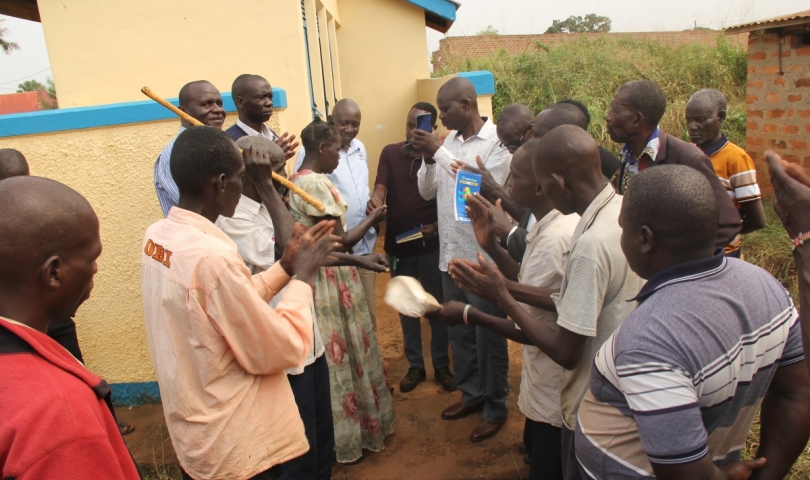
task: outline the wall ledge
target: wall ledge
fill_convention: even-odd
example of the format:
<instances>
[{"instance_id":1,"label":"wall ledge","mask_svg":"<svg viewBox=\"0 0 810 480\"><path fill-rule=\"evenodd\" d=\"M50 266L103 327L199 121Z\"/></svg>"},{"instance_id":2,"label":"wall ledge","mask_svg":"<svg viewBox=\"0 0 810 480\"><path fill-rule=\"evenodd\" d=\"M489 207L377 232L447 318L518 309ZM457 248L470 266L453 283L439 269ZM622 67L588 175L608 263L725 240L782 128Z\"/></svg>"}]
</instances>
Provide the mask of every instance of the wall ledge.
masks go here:
<instances>
[{"instance_id":1,"label":"wall ledge","mask_svg":"<svg viewBox=\"0 0 810 480\"><path fill-rule=\"evenodd\" d=\"M80 107L0 115L0 138L63 131L93 128L118 125L156 121L177 118L171 111L151 100L110 104L96 106ZM287 108L286 90L279 88L273 88L274 98L274 109L278 110ZM224 109L228 112L235 112L236 108L230 92L223 92L222 96ZM179 103L177 98L166 99L177 107Z\"/></svg>"}]
</instances>

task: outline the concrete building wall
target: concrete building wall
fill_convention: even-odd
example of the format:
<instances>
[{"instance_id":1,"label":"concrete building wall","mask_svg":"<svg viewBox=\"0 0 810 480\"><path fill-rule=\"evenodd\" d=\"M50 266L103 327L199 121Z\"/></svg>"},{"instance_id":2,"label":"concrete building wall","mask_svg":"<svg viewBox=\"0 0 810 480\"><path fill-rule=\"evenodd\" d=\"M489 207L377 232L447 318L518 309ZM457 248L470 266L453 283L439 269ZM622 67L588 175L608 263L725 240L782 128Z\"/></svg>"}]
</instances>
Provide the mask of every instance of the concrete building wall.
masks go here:
<instances>
[{"instance_id":1,"label":"concrete building wall","mask_svg":"<svg viewBox=\"0 0 810 480\"><path fill-rule=\"evenodd\" d=\"M434 70L440 70L456 59L471 58L481 58L503 49L512 55L539 50L538 43L551 47L576 39L583 35L593 38L607 37L612 38L628 37L639 40L649 40L672 46L694 43L716 46L717 38L723 36L722 32L709 30L705 31L696 31L666 32L623 32L580 34L494 35L480 36L448 37L439 41L440 49L432 53L432 59ZM726 36L727 41L733 45L744 46L747 40L746 33Z\"/></svg>"},{"instance_id":2,"label":"concrete building wall","mask_svg":"<svg viewBox=\"0 0 810 480\"><path fill-rule=\"evenodd\" d=\"M810 46L797 46L801 40L790 35L781 39L776 33L752 32L749 39L747 102L748 108L746 149L756 163L759 183L766 191L771 189L764 152L770 149L781 155L783 159L797 163L810 171L810 90ZM780 43L781 47L781 68L780 63Z\"/></svg>"}]
</instances>

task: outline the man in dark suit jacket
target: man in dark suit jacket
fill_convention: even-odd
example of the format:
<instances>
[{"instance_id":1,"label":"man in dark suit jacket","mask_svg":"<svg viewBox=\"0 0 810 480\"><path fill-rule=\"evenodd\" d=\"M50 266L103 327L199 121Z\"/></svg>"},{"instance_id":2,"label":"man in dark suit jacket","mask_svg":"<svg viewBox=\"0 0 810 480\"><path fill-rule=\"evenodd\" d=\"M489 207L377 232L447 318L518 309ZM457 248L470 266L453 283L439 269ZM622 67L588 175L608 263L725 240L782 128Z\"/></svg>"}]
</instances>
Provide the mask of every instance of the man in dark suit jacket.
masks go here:
<instances>
[{"instance_id":1,"label":"man in dark suit jacket","mask_svg":"<svg viewBox=\"0 0 810 480\"><path fill-rule=\"evenodd\" d=\"M284 150L287 160L295 155L295 149L300 145L295 142L295 135L290 135L285 132L281 137L265 125L273 113L273 91L269 82L264 78L258 75L248 74L242 74L235 79L232 85L231 94L238 113L238 121L225 131L234 141L245 136L262 136L275 142Z\"/></svg>"},{"instance_id":2,"label":"man in dark suit jacket","mask_svg":"<svg viewBox=\"0 0 810 480\"><path fill-rule=\"evenodd\" d=\"M656 83L649 80L639 80L625 83L616 92L606 119L608 133L614 142L625 144L619 156L623 163L614 183L618 193L623 194L629 182L635 174L649 167L665 164L682 164L696 169L707 178L715 194L720 214L718 230L715 247L722 248L731 243L740 231L742 225L740 216L715 172L709 158L697 147L665 133L657 126L666 109L666 99L664 93Z\"/></svg>"}]
</instances>

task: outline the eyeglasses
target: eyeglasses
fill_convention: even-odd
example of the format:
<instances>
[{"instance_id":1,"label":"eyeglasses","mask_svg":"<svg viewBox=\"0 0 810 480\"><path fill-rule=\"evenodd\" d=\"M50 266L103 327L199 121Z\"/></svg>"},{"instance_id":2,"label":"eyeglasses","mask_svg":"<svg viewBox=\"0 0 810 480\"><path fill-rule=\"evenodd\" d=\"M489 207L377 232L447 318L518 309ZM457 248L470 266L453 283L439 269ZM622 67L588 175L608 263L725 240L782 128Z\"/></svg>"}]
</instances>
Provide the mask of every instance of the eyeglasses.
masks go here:
<instances>
[{"instance_id":1,"label":"eyeglasses","mask_svg":"<svg viewBox=\"0 0 810 480\"><path fill-rule=\"evenodd\" d=\"M533 121L527 127L522 134L515 144L506 145L501 141L500 146L506 148L510 153L514 153L521 145L526 135L533 127Z\"/></svg>"}]
</instances>

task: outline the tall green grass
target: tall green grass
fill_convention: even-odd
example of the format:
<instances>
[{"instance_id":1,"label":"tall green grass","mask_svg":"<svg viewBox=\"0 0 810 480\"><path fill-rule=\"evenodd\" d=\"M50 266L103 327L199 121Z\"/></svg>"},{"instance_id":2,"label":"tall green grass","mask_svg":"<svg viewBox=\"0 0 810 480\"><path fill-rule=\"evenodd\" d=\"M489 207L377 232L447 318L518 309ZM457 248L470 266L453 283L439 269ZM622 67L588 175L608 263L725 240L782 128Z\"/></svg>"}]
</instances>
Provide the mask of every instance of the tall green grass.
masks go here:
<instances>
[{"instance_id":1,"label":"tall green grass","mask_svg":"<svg viewBox=\"0 0 810 480\"><path fill-rule=\"evenodd\" d=\"M492 52L488 57L479 59L458 59L433 75L440 76L460 71L489 70L495 75L496 93L493 98L493 112L496 118L504 107L513 103L521 103L529 106L536 112L549 105L567 98L578 99L588 106L593 119L589 131L603 147L617 151L619 146L610 141L605 126L604 118L617 88L628 81L646 79L656 81L666 93L668 108L660 126L670 134L686 138L684 107L690 96L700 88L716 88L724 93L729 103L728 119L724 130L731 141L744 147L746 119L747 51L743 48L730 45L722 35L718 36L716 46L690 45L671 47L652 41L639 40L629 37L607 38L590 38L585 35L577 35L569 42L552 47L539 44L537 50L518 55L510 55L504 50Z\"/></svg>"}]
</instances>

